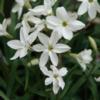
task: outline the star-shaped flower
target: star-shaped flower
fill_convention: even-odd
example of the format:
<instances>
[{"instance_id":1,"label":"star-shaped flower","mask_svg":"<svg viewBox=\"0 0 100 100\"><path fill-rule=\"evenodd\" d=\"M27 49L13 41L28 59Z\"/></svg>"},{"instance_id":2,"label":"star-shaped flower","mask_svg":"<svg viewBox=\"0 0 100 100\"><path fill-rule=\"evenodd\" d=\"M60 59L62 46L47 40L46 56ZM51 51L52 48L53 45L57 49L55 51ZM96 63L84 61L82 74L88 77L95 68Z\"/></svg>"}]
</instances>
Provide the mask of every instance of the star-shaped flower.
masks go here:
<instances>
[{"instance_id":1,"label":"star-shaped flower","mask_svg":"<svg viewBox=\"0 0 100 100\"><path fill-rule=\"evenodd\" d=\"M23 18L21 23L19 23L16 25L16 29L19 28L22 26L26 29L27 33L33 32L32 32L37 30L39 32L45 28L45 20L44 19L40 19L40 18L36 17L30 11L24 14ZM32 24L32 25L29 24ZM32 26L33 25L33 26Z\"/></svg>"},{"instance_id":2,"label":"star-shaped flower","mask_svg":"<svg viewBox=\"0 0 100 100\"><path fill-rule=\"evenodd\" d=\"M85 27L85 23L84 25L81 21L75 19L78 17L73 18L75 17L69 15L65 9L64 7L58 7L56 11L56 16L48 16L47 19L47 27L50 29L57 31L59 35L63 36L65 39L70 40L71 40L73 36L73 32L74 32L81 29Z\"/></svg>"},{"instance_id":3,"label":"star-shaped flower","mask_svg":"<svg viewBox=\"0 0 100 100\"><path fill-rule=\"evenodd\" d=\"M39 37L39 39L42 44L37 44L33 46L33 50L37 51L38 52L43 52L40 58L40 65L43 66L47 63L49 56L51 61L54 65L56 65L57 67L58 61L58 57L56 53L63 53L69 51L71 48L67 45L61 43L57 43L60 38L58 34L55 32L54 31L51 35L50 39L47 35L40 33L38 37Z\"/></svg>"},{"instance_id":4,"label":"star-shaped flower","mask_svg":"<svg viewBox=\"0 0 100 100\"><path fill-rule=\"evenodd\" d=\"M31 5L28 3L32 0L15 0L16 3L12 10L13 14L14 13L18 12L18 20L21 16L23 11L23 7L26 5Z\"/></svg>"},{"instance_id":5,"label":"star-shaped flower","mask_svg":"<svg viewBox=\"0 0 100 100\"><path fill-rule=\"evenodd\" d=\"M52 7L55 3L57 0L44 0L44 4L42 5L37 6L34 8L29 10L35 15L38 16L44 15L45 16L52 14Z\"/></svg>"},{"instance_id":6,"label":"star-shaped flower","mask_svg":"<svg viewBox=\"0 0 100 100\"><path fill-rule=\"evenodd\" d=\"M19 57L21 58L27 55L28 54L28 50L32 49L31 48L31 45L35 40L37 37L37 32L31 33L29 36L27 32L26 34L26 30L22 27L21 26L20 33L20 40L12 40L7 43L8 46L13 49L17 50L15 54L11 59L12 60L13 60Z\"/></svg>"},{"instance_id":7,"label":"star-shaped flower","mask_svg":"<svg viewBox=\"0 0 100 100\"><path fill-rule=\"evenodd\" d=\"M9 36L11 34L8 34L7 30L7 26L10 24L8 19L4 19L2 23L1 25L0 23L0 36Z\"/></svg>"},{"instance_id":8,"label":"star-shaped flower","mask_svg":"<svg viewBox=\"0 0 100 100\"><path fill-rule=\"evenodd\" d=\"M85 49L86 50L81 51L76 57L77 60L80 65L83 69L84 70L86 70L86 65L88 64L93 60L92 55L92 50L90 48L89 50Z\"/></svg>"},{"instance_id":9,"label":"star-shaped flower","mask_svg":"<svg viewBox=\"0 0 100 100\"><path fill-rule=\"evenodd\" d=\"M100 14L100 6L97 0L77 0L81 2L82 2L78 10L78 15L82 15L87 12L88 12L90 18L93 19L96 17L97 12L99 12Z\"/></svg>"},{"instance_id":10,"label":"star-shaped flower","mask_svg":"<svg viewBox=\"0 0 100 100\"><path fill-rule=\"evenodd\" d=\"M40 68L44 75L48 76L47 77L45 80L45 84L46 86L52 83L53 85L53 90L54 94L57 94L60 88L63 89L64 89L65 83L66 82L64 82L62 77L64 77L67 73L68 72L66 68L64 67L59 69L58 70L56 66L52 65L50 66L51 70L48 70L47 67L40 67Z\"/></svg>"}]
</instances>

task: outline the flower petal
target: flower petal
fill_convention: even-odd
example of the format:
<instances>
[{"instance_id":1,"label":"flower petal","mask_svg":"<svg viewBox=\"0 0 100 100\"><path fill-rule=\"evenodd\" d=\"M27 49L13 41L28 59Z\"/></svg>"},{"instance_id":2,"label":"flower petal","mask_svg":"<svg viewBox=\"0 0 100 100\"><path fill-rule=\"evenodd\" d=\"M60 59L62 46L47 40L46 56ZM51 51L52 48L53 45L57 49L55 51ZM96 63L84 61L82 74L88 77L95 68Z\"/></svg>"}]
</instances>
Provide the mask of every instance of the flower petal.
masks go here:
<instances>
[{"instance_id":1,"label":"flower petal","mask_svg":"<svg viewBox=\"0 0 100 100\"><path fill-rule=\"evenodd\" d=\"M24 48L20 50L20 58L22 58L26 56L28 52L27 53L27 48Z\"/></svg>"},{"instance_id":2,"label":"flower petal","mask_svg":"<svg viewBox=\"0 0 100 100\"><path fill-rule=\"evenodd\" d=\"M57 66L58 64L58 58L57 54L53 52L49 52L49 54L51 61L53 64L53 65Z\"/></svg>"},{"instance_id":3,"label":"flower petal","mask_svg":"<svg viewBox=\"0 0 100 100\"><path fill-rule=\"evenodd\" d=\"M19 7L18 14L18 20L20 18L23 10L23 7Z\"/></svg>"},{"instance_id":4,"label":"flower petal","mask_svg":"<svg viewBox=\"0 0 100 100\"><path fill-rule=\"evenodd\" d=\"M54 47L58 41L61 37L59 36L57 32L53 31L50 38L50 42L49 40L50 44L52 44Z\"/></svg>"},{"instance_id":5,"label":"flower petal","mask_svg":"<svg viewBox=\"0 0 100 100\"><path fill-rule=\"evenodd\" d=\"M50 78L51 77L45 79L45 85L48 85L52 83L54 81Z\"/></svg>"},{"instance_id":6,"label":"flower petal","mask_svg":"<svg viewBox=\"0 0 100 100\"><path fill-rule=\"evenodd\" d=\"M20 6L17 4L12 8L12 12L15 13L18 11Z\"/></svg>"},{"instance_id":7,"label":"flower petal","mask_svg":"<svg viewBox=\"0 0 100 100\"><path fill-rule=\"evenodd\" d=\"M87 1L83 1L80 6L78 10L78 15L82 15L87 12L88 8L88 2Z\"/></svg>"},{"instance_id":8,"label":"flower petal","mask_svg":"<svg viewBox=\"0 0 100 100\"><path fill-rule=\"evenodd\" d=\"M53 90L54 94L57 94L60 88L57 81L55 79L53 82Z\"/></svg>"},{"instance_id":9,"label":"flower petal","mask_svg":"<svg viewBox=\"0 0 100 100\"><path fill-rule=\"evenodd\" d=\"M7 45L11 48L17 50L15 49L19 49L23 48L23 46L19 40L12 40L7 43Z\"/></svg>"},{"instance_id":10,"label":"flower petal","mask_svg":"<svg viewBox=\"0 0 100 100\"><path fill-rule=\"evenodd\" d=\"M28 36L27 41L30 45L37 39L39 32L37 30L35 31Z\"/></svg>"},{"instance_id":11,"label":"flower petal","mask_svg":"<svg viewBox=\"0 0 100 100\"><path fill-rule=\"evenodd\" d=\"M66 75L68 71L67 68L63 68L65 67L61 68L59 71L59 73L61 76L65 76Z\"/></svg>"},{"instance_id":12,"label":"flower petal","mask_svg":"<svg viewBox=\"0 0 100 100\"><path fill-rule=\"evenodd\" d=\"M44 46L40 44L37 44L32 47L34 51L40 52L44 51L45 47Z\"/></svg>"},{"instance_id":13,"label":"flower petal","mask_svg":"<svg viewBox=\"0 0 100 100\"><path fill-rule=\"evenodd\" d=\"M57 27L57 31L60 35L61 33L65 39L70 40L73 38L73 34L72 31L69 30L65 28L61 27L59 27L58 29Z\"/></svg>"},{"instance_id":14,"label":"flower petal","mask_svg":"<svg viewBox=\"0 0 100 100\"><path fill-rule=\"evenodd\" d=\"M100 6L98 2L96 0L95 2L96 9L100 14Z\"/></svg>"},{"instance_id":15,"label":"flower petal","mask_svg":"<svg viewBox=\"0 0 100 100\"><path fill-rule=\"evenodd\" d=\"M80 65L83 70L84 71L85 71L87 67L85 63L81 62L79 62Z\"/></svg>"},{"instance_id":16,"label":"flower petal","mask_svg":"<svg viewBox=\"0 0 100 100\"><path fill-rule=\"evenodd\" d=\"M62 78L63 77L58 77L59 88L60 86L63 90L64 89L65 83Z\"/></svg>"},{"instance_id":17,"label":"flower petal","mask_svg":"<svg viewBox=\"0 0 100 100\"><path fill-rule=\"evenodd\" d=\"M65 21L67 20L68 21L70 19L68 14L65 8L63 7L58 7L56 11L56 13L57 17Z\"/></svg>"},{"instance_id":18,"label":"flower petal","mask_svg":"<svg viewBox=\"0 0 100 100\"><path fill-rule=\"evenodd\" d=\"M23 20L22 23L22 25L25 30L24 32L26 32L28 34L29 33L31 28L29 24L27 24L29 23Z\"/></svg>"},{"instance_id":19,"label":"flower petal","mask_svg":"<svg viewBox=\"0 0 100 100\"><path fill-rule=\"evenodd\" d=\"M48 16L46 19L46 23L48 28L51 29L55 30L56 27L59 26L60 21L57 17L53 16Z\"/></svg>"},{"instance_id":20,"label":"flower petal","mask_svg":"<svg viewBox=\"0 0 100 100\"><path fill-rule=\"evenodd\" d=\"M47 47L48 46L49 38L48 36L42 33L41 32L38 36L39 39L41 43Z\"/></svg>"},{"instance_id":21,"label":"flower petal","mask_svg":"<svg viewBox=\"0 0 100 100\"><path fill-rule=\"evenodd\" d=\"M39 16L44 15L45 11L45 9L44 5L39 5L41 6L37 6L34 8L29 10L33 13L33 15Z\"/></svg>"},{"instance_id":22,"label":"flower petal","mask_svg":"<svg viewBox=\"0 0 100 100\"><path fill-rule=\"evenodd\" d=\"M40 70L41 70L43 74L50 77L52 74L52 72L48 70L46 66L40 66Z\"/></svg>"},{"instance_id":23,"label":"flower petal","mask_svg":"<svg viewBox=\"0 0 100 100\"><path fill-rule=\"evenodd\" d=\"M81 29L85 27L85 24L80 21L76 20L72 21L70 24L70 28L71 26L72 31L76 31Z\"/></svg>"},{"instance_id":24,"label":"flower petal","mask_svg":"<svg viewBox=\"0 0 100 100\"><path fill-rule=\"evenodd\" d=\"M48 52L43 52L40 58L39 66L40 65L41 66L45 66L46 62L47 63L49 56L48 57Z\"/></svg>"},{"instance_id":25,"label":"flower petal","mask_svg":"<svg viewBox=\"0 0 100 100\"><path fill-rule=\"evenodd\" d=\"M21 27L20 32L20 39L23 44L25 44L27 42L28 34L26 31L27 30L23 27Z\"/></svg>"},{"instance_id":26,"label":"flower petal","mask_svg":"<svg viewBox=\"0 0 100 100\"><path fill-rule=\"evenodd\" d=\"M94 4L91 4L89 7L88 12L91 19L94 19L95 18L97 13L96 8Z\"/></svg>"},{"instance_id":27,"label":"flower petal","mask_svg":"<svg viewBox=\"0 0 100 100\"><path fill-rule=\"evenodd\" d=\"M10 59L13 60L14 60L18 58L20 54L20 51L19 50L17 51L16 52L12 58Z\"/></svg>"},{"instance_id":28,"label":"flower petal","mask_svg":"<svg viewBox=\"0 0 100 100\"><path fill-rule=\"evenodd\" d=\"M71 48L67 45L59 43L58 45L57 43L53 50L54 52L59 53L63 53L69 51Z\"/></svg>"}]
</instances>

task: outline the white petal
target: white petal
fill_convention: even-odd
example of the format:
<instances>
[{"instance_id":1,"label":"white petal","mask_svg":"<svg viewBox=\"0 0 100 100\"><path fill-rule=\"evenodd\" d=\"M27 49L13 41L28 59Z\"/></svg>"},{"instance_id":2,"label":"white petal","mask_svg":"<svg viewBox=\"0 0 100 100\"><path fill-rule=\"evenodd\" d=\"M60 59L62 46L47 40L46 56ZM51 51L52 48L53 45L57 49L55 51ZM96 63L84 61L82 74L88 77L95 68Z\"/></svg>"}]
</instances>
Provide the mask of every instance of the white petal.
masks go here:
<instances>
[{"instance_id":1,"label":"white petal","mask_svg":"<svg viewBox=\"0 0 100 100\"><path fill-rule=\"evenodd\" d=\"M53 16L49 16L46 18L47 26L50 30L51 29L55 30L55 29L58 25L59 27L60 21L57 17Z\"/></svg>"},{"instance_id":2,"label":"white petal","mask_svg":"<svg viewBox=\"0 0 100 100\"><path fill-rule=\"evenodd\" d=\"M23 28L24 28L26 33L28 34L29 33L31 28L30 27L28 23L23 20L22 23Z\"/></svg>"},{"instance_id":3,"label":"white petal","mask_svg":"<svg viewBox=\"0 0 100 100\"><path fill-rule=\"evenodd\" d=\"M49 54L51 61L53 64L53 65L57 66L58 64L58 57L56 53L52 52L49 53Z\"/></svg>"},{"instance_id":4,"label":"white petal","mask_svg":"<svg viewBox=\"0 0 100 100\"><path fill-rule=\"evenodd\" d=\"M59 36L57 32L53 31L50 38L50 42L49 40L50 44L52 44L54 47L58 41L61 37Z\"/></svg>"},{"instance_id":5,"label":"white petal","mask_svg":"<svg viewBox=\"0 0 100 100\"><path fill-rule=\"evenodd\" d=\"M63 53L69 51L71 49L68 45L62 44L58 43L60 44L56 44L56 46L55 46L53 51L57 53Z\"/></svg>"},{"instance_id":6,"label":"white petal","mask_svg":"<svg viewBox=\"0 0 100 100\"><path fill-rule=\"evenodd\" d=\"M36 31L32 33L31 33L28 38L27 41L28 39L29 44L31 44L36 40L39 33L40 32Z\"/></svg>"},{"instance_id":7,"label":"white petal","mask_svg":"<svg viewBox=\"0 0 100 100\"><path fill-rule=\"evenodd\" d=\"M53 5L58 1L56 0L50 0L52 1L52 5Z\"/></svg>"},{"instance_id":8,"label":"white petal","mask_svg":"<svg viewBox=\"0 0 100 100\"><path fill-rule=\"evenodd\" d=\"M78 14L75 12L68 12L68 14L71 20L76 20L78 18Z\"/></svg>"},{"instance_id":9,"label":"white petal","mask_svg":"<svg viewBox=\"0 0 100 100\"><path fill-rule=\"evenodd\" d=\"M49 78L52 74L52 72L48 70L46 66L40 66L40 69L45 76L49 76Z\"/></svg>"},{"instance_id":10,"label":"white petal","mask_svg":"<svg viewBox=\"0 0 100 100\"><path fill-rule=\"evenodd\" d=\"M62 78L63 77L58 77L59 86L63 89L64 89L65 83Z\"/></svg>"},{"instance_id":11,"label":"white petal","mask_svg":"<svg viewBox=\"0 0 100 100\"><path fill-rule=\"evenodd\" d=\"M51 65L50 68L52 69L53 73L57 73L58 75L59 71L55 65Z\"/></svg>"},{"instance_id":12,"label":"white petal","mask_svg":"<svg viewBox=\"0 0 100 100\"><path fill-rule=\"evenodd\" d=\"M53 80L50 78L46 78L45 81L45 85L47 85L51 84Z\"/></svg>"},{"instance_id":13,"label":"white petal","mask_svg":"<svg viewBox=\"0 0 100 100\"><path fill-rule=\"evenodd\" d=\"M33 15L40 16L40 15L44 15L45 11L45 9L44 5L39 5L41 6L37 6L34 8L29 10L32 11Z\"/></svg>"},{"instance_id":14,"label":"white petal","mask_svg":"<svg viewBox=\"0 0 100 100\"><path fill-rule=\"evenodd\" d=\"M75 20L71 22L70 25L71 29L74 31L76 31L84 28L85 26L85 24L80 21L76 20Z\"/></svg>"},{"instance_id":15,"label":"white petal","mask_svg":"<svg viewBox=\"0 0 100 100\"><path fill-rule=\"evenodd\" d=\"M23 6L25 2L25 0L15 0L19 5Z\"/></svg>"},{"instance_id":16,"label":"white petal","mask_svg":"<svg viewBox=\"0 0 100 100\"><path fill-rule=\"evenodd\" d=\"M13 49L19 49L23 48L23 46L19 40L12 40L8 42L7 45Z\"/></svg>"},{"instance_id":17,"label":"white petal","mask_svg":"<svg viewBox=\"0 0 100 100\"><path fill-rule=\"evenodd\" d=\"M43 52L41 55L39 65L41 66L45 66L47 62L49 57L47 52Z\"/></svg>"},{"instance_id":18,"label":"white petal","mask_svg":"<svg viewBox=\"0 0 100 100\"><path fill-rule=\"evenodd\" d=\"M20 51L19 50L17 51L16 52L12 58L11 59L11 60L15 60L16 59L20 56Z\"/></svg>"},{"instance_id":19,"label":"white petal","mask_svg":"<svg viewBox=\"0 0 100 100\"><path fill-rule=\"evenodd\" d=\"M87 67L86 64L85 64L81 62L78 64L80 64L83 70L84 71L85 71Z\"/></svg>"},{"instance_id":20,"label":"white petal","mask_svg":"<svg viewBox=\"0 0 100 100\"><path fill-rule=\"evenodd\" d=\"M8 20L6 19L4 19L2 25L4 30L6 31L8 23Z\"/></svg>"},{"instance_id":21,"label":"white petal","mask_svg":"<svg viewBox=\"0 0 100 100\"><path fill-rule=\"evenodd\" d=\"M21 27L20 32L20 38L21 42L25 44L27 42L28 34L27 32L26 34L26 31L24 27Z\"/></svg>"},{"instance_id":22,"label":"white petal","mask_svg":"<svg viewBox=\"0 0 100 100\"><path fill-rule=\"evenodd\" d=\"M82 2L82 3L79 8L78 11L78 15L82 15L87 12L88 8L88 3L89 2L86 1Z\"/></svg>"},{"instance_id":23,"label":"white petal","mask_svg":"<svg viewBox=\"0 0 100 100\"><path fill-rule=\"evenodd\" d=\"M57 81L55 81L57 80L53 81L53 90L54 94L57 94L60 88Z\"/></svg>"},{"instance_id":24,"label":"white petal","mask_svg":"<svg viewBox=\"0 0 100 100\"><path fill-rule=\"evenodd\" d=\"M33 46L33 50L39 52L40 52L44 51L45 47L44 46L40 44L37 44Z\"/></svg>"},{"instance_id":25,"label":"white petal","mask_svg":"<svg viewBox=\"0 0 100 100\"><path fill-rule=\"evenodd\" d=\"M12 12L15 13L18 11L20 6L17 4L12 8Z\"/></svg>"},{"instance_id":26,"label":"white petal","mask_svg":"<svg viewBox=\"0 0 100 100\"><path fill-rule=\"evenodd\" d=\"M26 56L28 52L27 53L27 48L24 48L20 50L20 58L22 58Z\"/></svg>"},{"instance_id":27,"label":"white petal","mask_svg":"<svg viewBox=\"0 0 100 100\"><path fill-rule=\"evenodd\" d=\"M29 21L35 24L37 24L41 23L42 20L39 18L32 16L30 16L32 17L28 19Z\"/></svg>"},{"instance_id":28,"label":"white petal","mask_svg":"<svg viewBox=\"0 0 100 100\"><path fill-rule=\"evenodd\" d=\"M52 7L52 3L51 0L44 0L44 6L47 8L51 8Z\"/></svg>"},{"instance_id":29,"label":"white petal","mask_svg":"<svg viewBox=\"0 0 100 100\"><path fill-rule=\"evenodd\" d=\"M48 36L42 33L41 32L38 36L39 39L41 43L47 47L48 45L49 40Z\"/></svg>"},{"instance_id":30,"label":"white petal","mask_svg":"<svg viewBox=\"0 0 100 100\"><path fill-rule=\"evenodd\" d=\"M58 7L56 11L56 13L57 17L65 21L67 20L68 21L70 19L68 14L65 8L63 7Z\"/></svg>"},{"instance_id":31,"label":"white petal","mask_svg":"<svg viewBox=\"0 0 100 100\"><path fill-rule=\"evenodd\" d=\"M61 68L59 71L59 73L61 76L65 76L66 75L68 71L67 68L63 68L65 67Z\"/></svg>"},{"instance_id":32,"label":"white petal","mask_svg":"<svg viewBox=\"0 0 100 100\"><path fill-rule=\"evenodd\" d=\"M58 33L63 35L64 38L68 40L71 40L73 38L73 34L72 31L65 29L67 28L60 27L58 28L57 29Z\"/></svg>"},{"instance_id":33,"label":"white petal","mask_svg":"<svg viewBox=\"0 0 100 100\"><path fill-rule=\"evenodd\" d=\"M88 12L91 19L94 19L95 18L97 13L95 5L91 4L89 7Z\"/></svg>"},{"instance_id":34,"label":"white petal","mask_svg":"<svg viewBox=\"0 0 100 100\"><path fill-rule=\"evenodd\" d=\"M40 24L35 26L37 31L39 32L43 30L45 28L44 23L40 23Z\"/></svg>"},{"instance_id":35,"label":"white petal","mask_svg":"<svg viewBox=\"0 0 100 100\"><path fill-rule=\"evenodd\" d=\"M100 14L100 4L96 1L95 0L96 5L95 3L96 9Z\"/></svg>"},{"instance_id":36,"label":"white petal","mask_svg":"<svg viewBox=\"0 0 100 100\"><path fill-rule=\"evenodd\" d=\"M98 78L95 77L95 78L96 82L100 82L100 77L96 77Z\"/></svg>"},{"instance_id":37,"label":"white petal","mask_svg":"<svg viewBox=\"0 0 100 100\"><path fill-rule=\"evenodd\" d=\"M23 7L20 7L18 11L18 20L20 18L23 10Z\"/></svg>"}]
</instances>

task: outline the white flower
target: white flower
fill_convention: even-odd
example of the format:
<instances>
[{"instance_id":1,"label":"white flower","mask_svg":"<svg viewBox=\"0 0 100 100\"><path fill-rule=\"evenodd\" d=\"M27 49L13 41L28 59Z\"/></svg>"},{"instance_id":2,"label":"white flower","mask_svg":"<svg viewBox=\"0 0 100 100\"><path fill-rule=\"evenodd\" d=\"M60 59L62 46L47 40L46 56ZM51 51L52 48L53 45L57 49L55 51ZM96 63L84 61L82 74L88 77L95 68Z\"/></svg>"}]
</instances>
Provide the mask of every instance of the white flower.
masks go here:
<instances>
[{"instance_id":1,"label":"white flower","mask_svg":"<svg viewBox=\"0 0 100 100\"><path fill-rule=\"evenodd\" d=\"M44 0L44 4L42 5L37 6L34 8L29 10L35 15L37 16L46 15L44 16L52 14L52 6L55 4L56 0Z\"/></svg>"},{"instance_id":2,"label":"white flower","mask_svg":"<svg viewBox=\"0 0 100 100\"><path fill-rule=\"evenodd\" d=\"M18 18L20 18L23 10L24 5L26 4L26 5L30 3L28 2L32 0L15 0L16 3L12 10L13 14L14 13L18 12Z\"/></svg>"},{"instance_id":3,"label":"white flower","mask_svg":"<svg viewBox=\"0 0 100 100\"><path fill-rule=\"evenodd\" d=\"M23 10L23 5L24 7L25 0L15 0L17 4L13 7L12 12L16 13L17 11L18 13L18 18L20 18Z\"/></svg>"},{"instance_id":4,"label":"white flower","mask_svg":"<svg viewBox=\"0 0 100 100\"><path fill-rule=\"evenodd\" d=\"M1 25L0 23L0 36L8 36L9 35L7 31L7 26L10 24L8 20L6 19L4 19L2 23Z\"/></svg>"},{"instance_id":5,"label":"white flower","mask_svg":"<svg viewBox=\"0 0 100 100\"><path fill-rule=\"evenodd\" d=\"M86 25L81 22L75 19L78 18L76 17L76 15L74 19L74 16L72 16L69 14L67 12L64 7L58 7L56 11L56 16L48 16L47 19L47 27L50 29L57 31L58 33L59 34L65 38L65 39L70 40L71 40L73 36L73 32L74 32L81 29L85 27L85 26Z\"/></svg>"},{"instance_id":6,"label":"white flower","mask_svg":"<svg viewBox=\"0 0 100 100\"><path fill-rule=\"evenodd\" d=\"M100 82L100 77L95 77L94 80L95 78L96 82Z\"/></svg>"},{"instance_id":7,"label":"white flower","mask_svg":"<svg viewBox=\"0 0 100 100\"><path fill-rule=\"evenodd\" d=\"M67 74L68 71L67 71L67 69L64 67L60 69L57 69L57 67L53 65L50 66L51 70L49 70L46 67L40 67L41 71L43 72L43 74L47 76L47 78L45 79L45 85L47 86L48 85L52 83L53 84L53 92L54 92L54 94L57 94L59 90L61 88L61 89L64 89L64 86L65 86L65 82L64 82L62 77L64 77ZM51 70L52 70L52 71Z\"/></svg>"},{"instance_id":8,"label":"white flower","mask_svg":"<svg viewBox=\"0 0 100 100\"><path fill-rule=\"evenodd\" d=\"M45 26L45 20L43 20L39 18L34 16L31 11L25 14L24 15L22 23L23 21L27 23L27 24L30 23L34 24L34 28L31 29L31 31L36 30L41 31ZM26 26L26 28L27 28L27 27Z\"/></svg>"},{"instance_id":9,"label":"white flower","mask_svg":"<svg viewBox=\"0 0 100 100\"><path fill-rule=\"evenodd\" d=\"M59 39L58 34L54 32L52 33L50 38L44 34L40 33L38 37L39 37L39 39L42 44L37 44L33 46L33 50L37 51L38 52L43 52L40 58L40 65L43 66L47 63L49 56L50 58L50 59L54 66L55 64L57 67L58 61L58 57L56 53L62 53L66 52L70 50L70 47L67 45L61 43L57 43Z\"/></svg>"},{"instance_id":10,"label":"white flower","mask_svg":"<svg viewBox=\"0 0 100 100\"><path fill-rule=\"evenodd\" d=\"M27 32L26 34L26 30L22 27L20 30L20 40L12 40L7 43L7 45L13 49L17 50L15 54L11 59L12 60L13 60L19 57L21 58L27 55L29 49L31 49L31 45L35 40L37 36L37 32L31 33L29 36Z\"/></svg>"},{"instance_id":11,"label":"white flower","mask_svg":"<svg viewBox=\"0 0 100 100\"><path fill-rule=\"evenodd\" d=\"M26 12L28 13L24 14L23 18L21 23L19 23L16 25L16 29L21 27L21 26L25 28L28 34L29 33L37 30L39 32L45 28L45 20L43 20L39 18L34 16L31 12ZM30 23L34 25L35 26L30 26Z\"/></svg>"},{"instance_id":12,"label":"white flower","mask_svg":"<svg viewBox=\"0 0 100 100\"><path fill-rule=\"evenodd\" d=\"M99 12L100 14L100 6L97 0L77 0L82 2L78 10L78 15L82 15L87 12L88 12L90 18L93 19L96 17L97 12Z\"/></svg>"},{"instance_id":13,"label":"white flower","mask_svg":"<svg viewBox=\"0 0 100 100\"><path fill-rule=\"evenodd\" d=\"M84 70L86 70L86 65L88 64L93 60L92 55L92 50L90 48L89 50L85 49L85 50L80 52L77 56L76 58L78 62L83 69Z\"/></svg>"}]
</instances>

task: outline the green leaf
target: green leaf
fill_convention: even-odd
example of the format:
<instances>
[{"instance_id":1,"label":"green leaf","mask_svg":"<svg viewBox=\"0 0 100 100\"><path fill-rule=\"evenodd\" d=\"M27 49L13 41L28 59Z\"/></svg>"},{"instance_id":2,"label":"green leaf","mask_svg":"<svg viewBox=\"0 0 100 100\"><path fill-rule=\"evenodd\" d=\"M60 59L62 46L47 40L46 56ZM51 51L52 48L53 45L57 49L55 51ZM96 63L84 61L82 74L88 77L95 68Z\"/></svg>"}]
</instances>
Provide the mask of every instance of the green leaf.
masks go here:
<instances>
[{"instance_id":1,"label":"green leaf","mask_svg":"<svg viewBox=\"0 0 100 100\"><path fill-rule=\"evenodd\" d=\"M93 77L90 77L89 80L89 88L91 91L93 98L93 100L99 100L98 97L98 92L96 83Z\"/></svg>"},{"instance_id":2,"label":"green leaf","mask_svg":"<svg viewBox=\"0 0 100 100\"><path fill-rule=\"evenodd\" d=\"M1 90L0 92L0 96L5 100L10 100Z\"/></svg>"},{"instance_id":3,"label":"green leaf","mask_svg":"<svg viewBox=\"0 0 100 100\"><path fill-rule=\"evenodd\" d=\"M75 82L77 83L73 83L73 85L69 91L68 91L67 95L72 95L76 93L79 89L85 82L87 79L85 75L83 75L83 76L79 78L80 79Z\"/></svg>"}]
</instances>

